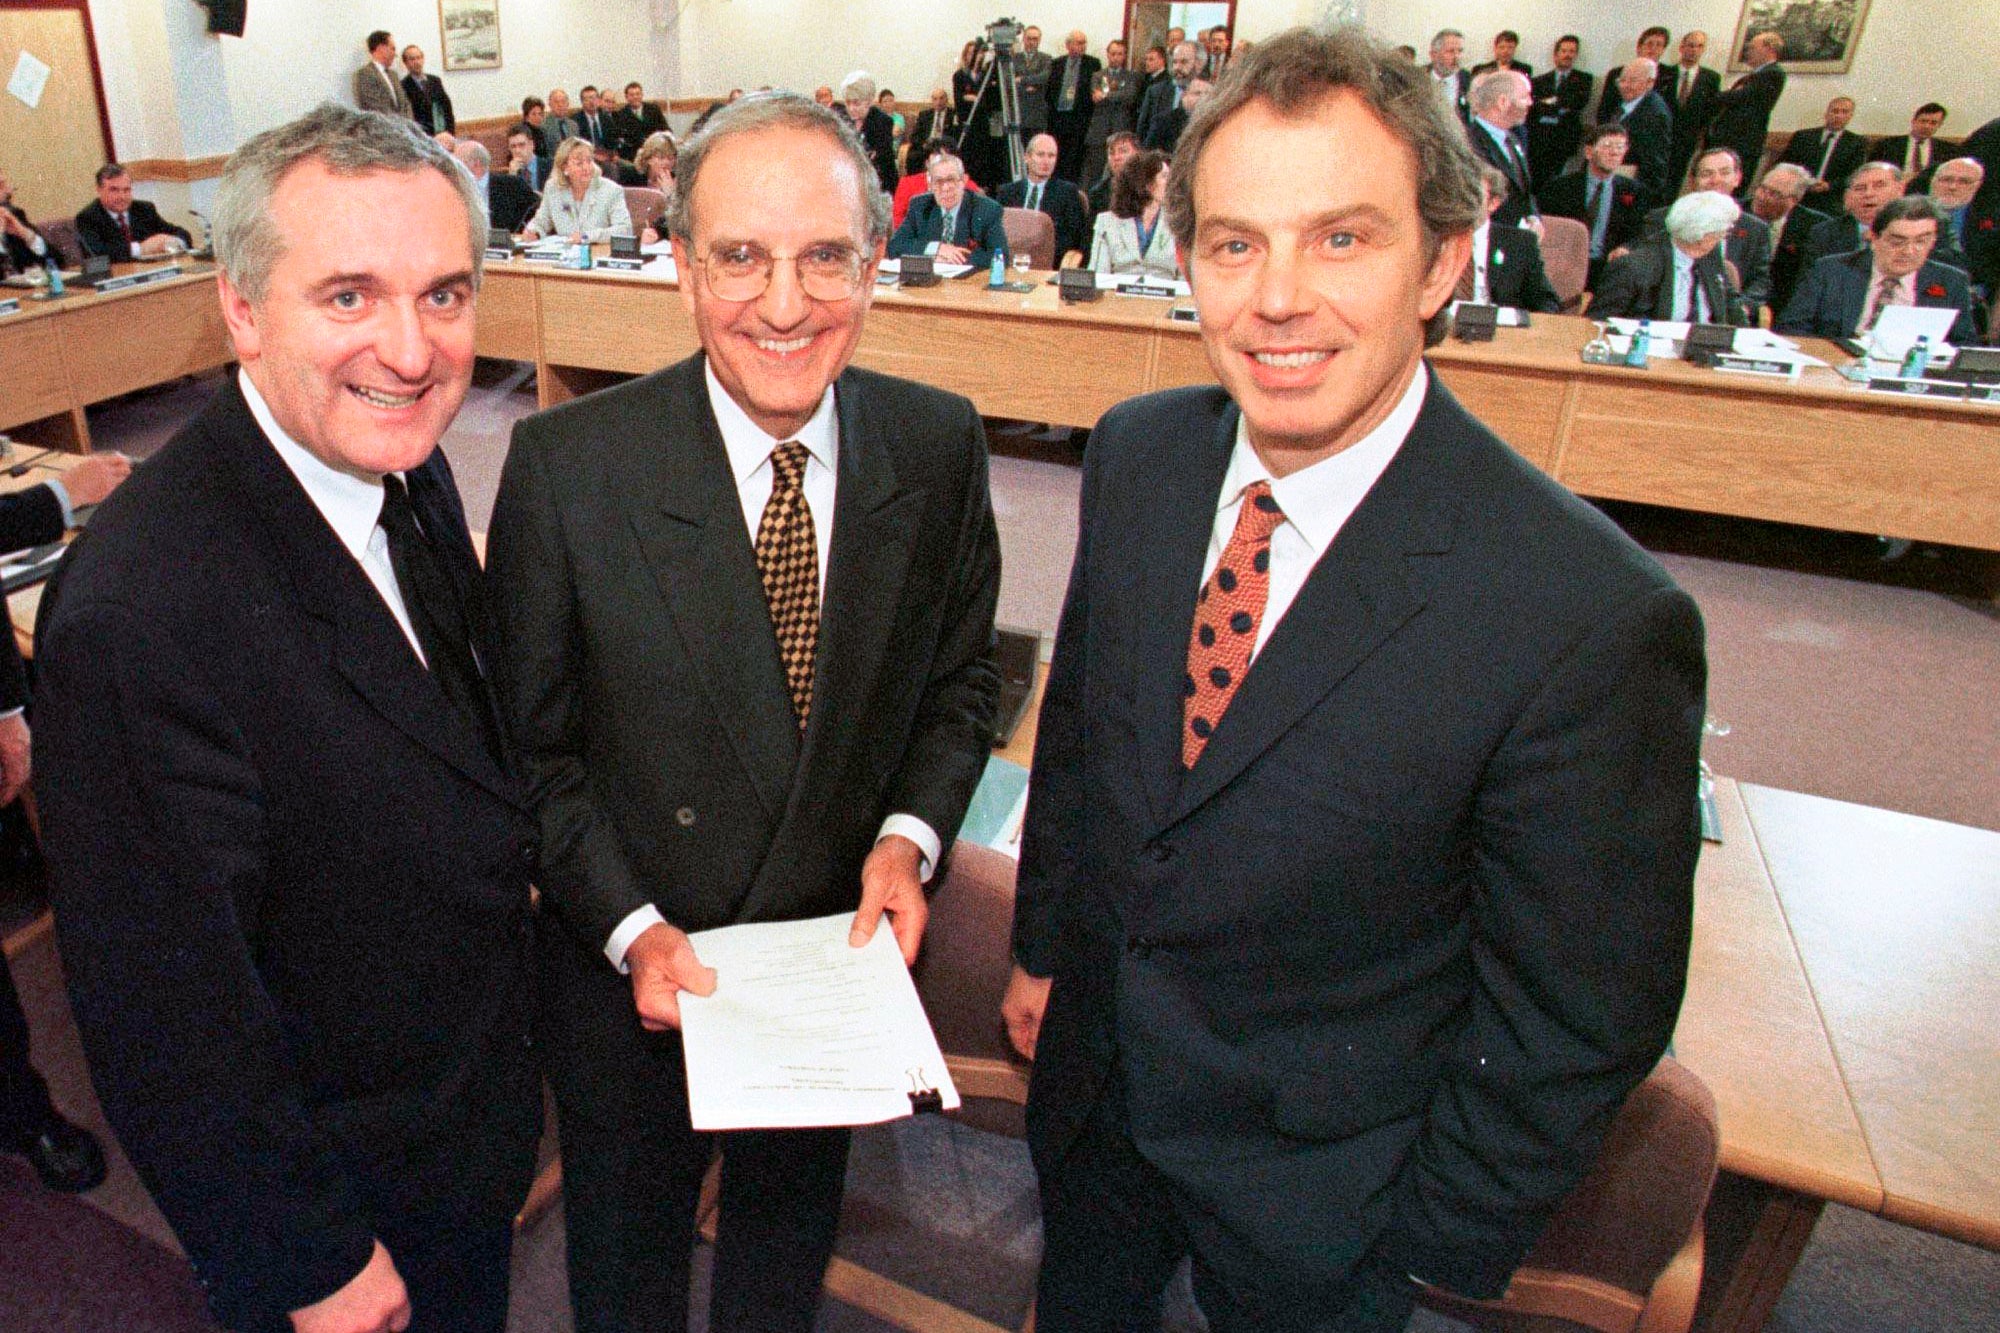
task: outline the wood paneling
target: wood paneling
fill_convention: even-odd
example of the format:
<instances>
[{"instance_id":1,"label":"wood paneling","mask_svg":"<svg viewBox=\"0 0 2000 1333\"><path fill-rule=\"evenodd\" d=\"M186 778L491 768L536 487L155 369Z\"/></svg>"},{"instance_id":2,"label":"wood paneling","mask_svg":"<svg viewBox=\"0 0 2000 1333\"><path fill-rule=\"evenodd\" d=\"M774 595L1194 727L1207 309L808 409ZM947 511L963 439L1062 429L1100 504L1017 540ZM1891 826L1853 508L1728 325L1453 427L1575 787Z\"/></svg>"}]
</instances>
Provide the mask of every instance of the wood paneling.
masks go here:
<instances>
[{"instance_id":1,"label":"wood paneling","mask_svg":"<svg viewBox=\"0 0 2000 1333\"><path fill-rule=\"evenodd\" d=\"M500 265L487 265L476 304L477 320L476 350L479 356L527 361L537 358L537 322L534 284L528 276Z\"/></svg>"},{"instance_id":2,"label":"wood paneling","mask_svg":"<svg viewBox=\"0 0 2000 1333\"><path fill-rule=\"evenodd\" d=\"M5 367L5 392L0 394L0 430L66 411L72 401L61 355L51 355L55 326L50 321L21 314L0 319L0 365ZM16 289L2 289L9 298L24 295Z\"/></svg>"},{"instance_id":3,"label":"wood paneling","mask_svg":"<svg viewBox=\"0 0 2000 1333\"><path fill-rule=\"evenodd\" d=\"M69 309L61 325L65 361L68 366L76 402L88 404L221 365L234 357L212 278L197 277L183 282L79 299Z\"/></svg>"}]
</instances>

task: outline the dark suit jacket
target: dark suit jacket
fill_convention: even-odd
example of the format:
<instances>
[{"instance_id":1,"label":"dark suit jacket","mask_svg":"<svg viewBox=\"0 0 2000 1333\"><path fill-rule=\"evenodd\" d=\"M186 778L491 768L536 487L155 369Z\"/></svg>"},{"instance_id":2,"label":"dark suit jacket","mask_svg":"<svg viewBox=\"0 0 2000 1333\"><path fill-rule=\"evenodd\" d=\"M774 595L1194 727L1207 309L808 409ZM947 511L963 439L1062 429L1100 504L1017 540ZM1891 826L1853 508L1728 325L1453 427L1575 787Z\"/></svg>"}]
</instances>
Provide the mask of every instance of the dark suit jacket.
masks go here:
<instances>
[{"instance_id":1,"label":"dark suit jacket","mask_svg":"<svg viewBox=\"0 0 2000 1333\"><path fill-rule=\"evenodd\" d=\"M59 541L65 533L61 502L49 486L42 485L0 496L0 553L8 553ZM10 633L0 636L6 641L0 645L0 713L25 707L29 700L27 675L14 636Z\"/></svg>"},{"instance_id":2,"label":"dark suit jacket","mask_svg":"<svg viewBox=\"0 0 2000 1333\"><path fill-rule=\"evenodd\" d=\"M1174 110L1175 85L1170 75L1161 78L1146 89L1140 100L1135 129L1143 147L1152 147L1152 131L1155 123Z\"/></svg>"},{"instance_id":3,"label":"dark suit jacket","mask_svg":"<svg viewBox=\"0 0 2000 1333\"><path fill-rule=\"evenodd\" d=\"M1673 113L1656 91L1641 99L1622 121L1629 134L1630 148L1626 160L1636 167L1639 181L1654 198L1668 198L1673 196L1670 161L1674 129ZM1614 104L1614 114L1619 104Z\"/></svg>"},{"instance_id":4,"label":"dark suit jacket","mask_svg":"<svg viewBox=\"0 0 2000 1333\"><path fill-rule=\"evenodd\" d=\"M1663 236L1636 242L1624 256L1608 262L1598 280L1588 311L1591 318L1628 317L1666 320L1674 317L1673 264L1670 241ZM1738 290L1728 284L1719 254L1713 251L1695 262L1694 275L1709 306L1710 322L1742 325L1748 321Z\"/></svg>"},{"instance_id":5,"label":"dark suit jacket","mask_svg":"<svg viewBox=\"0 0 2000 1333\"><path fill-rule=\"evenodd\" d=\"M1488 228L1488 254L1487 277L1489 298L1492 303L1545 313L1558 313L1561 303L1547 280L1536 234L1524 228L1496 224Z\"/></svg>"},{"instance_id":6,"label":"dark suit jacket","mask_svg":"<svg viewBox=\"0 0 2000 1333\"><path fill-rule=\"evenodd\" d=\"M1172 108L1164 111L1154 117L1146 133L1142 137L1142 147L1156 150L1172 155L1189 119L1189 112L1183 108Z\"/></svg>"},{"instance_id":7,"label":"dark suit jacket","mask_svg":"<svg viewBox=\"0 0 2000 1333\"><path fill-rule=\"evenodd\" d=\"M962 197L949 243L969 248L968 260L976 269L988 266L995 251L1008 250L1002 206L994 200L968 190ZM932 194L926 192L913 199L902 223L890 240L886 254L891 258L923 254L930 241L940 240L941 213Z\"/></svg>"},{"instance_id":8,"label":"dark suit jacket","mask_svg":"<svg viewBox=\"0 0 2000 1333\"><path fill-rule=\"evenodd\" d=\"M1562 80L1558 90L1556 71L1546 71L1530 82L1534 102L1526 127L1530 148L1531 165L1538 182L1552 181L1559 175L1581 142L1584 110L1589 106L1594 79L1591 74L1572 69Z\"/></svg>"},{"instance_id":9,"label":"dark suit jacket","mask_svg":"<svg viewBox=\"0 0 2000 1333\"><path fill-rule=\"evenodd\" d=\"M540 194L518 175L489 172L487 178L491 226L517 233L534 215L540 200Z\"/></svg>"},{"instance_id":10,"label":"dark suit jacket","mask_svg":"<svg viewBox=\"0 0 2000 1333\"><path fill-rule=\"evenodd\" d=\"M1787 76L1780 62L1772 61L1760 69L1748 73L1717 95L1713 117L1709 123L1706 141L1711 146L1733 148L1742 160L1745 180L1754 180L1764 151L1771 113L1783 92Z\"/></svg>"},{"instance_id":11,"label":"dark suit jacket","mask_svg":"<svg viewBox=\"0 0 2000 1333\"><path fill-rule=\"evenodd\" d=\"M1875 140L1869 147L1866 160L1886 162L1903 169L1910 146L1910 135L1904 134ZM1926 171L1953 157L1961 155L1959 151L1941 144L1934 136L1930 141L1928 164L1922 169Z\"/></svg>"},{"instance_id":12,"label":"dark suit jacket","mask_svg":"<svg viewBox=\"0 0 2000 1333\"><path fill-rule=\"evenodd\" d=\"M46 256L36 255L28 245L10 233L5 236L5 261L13 272L24 272L31 268L40 267L49 262L59 262L54 245L43 238L46 246ZM39 234L22 209L10 202L2 206L32 231Z\"/></svg>"},{"instance_id":13,"label":"dark suit jacket","mask_svg":"<svg viewBox=\"0 0 2000 1333\"><path fill-rule=\"evenodd\" d=\"M360 1271L385 1218L456 1217L490 1224L512 1217L533 1174L542 1093L529 1048L533 829L520 787L496 765L474 726L448 707L380 597L258 428L234 381L103 506L47 588L39 613L35 783L48 841L57 929L77 1020L107 1118L193 1261L218 1317L235 1328L323 1299ZM477 569L443 453L408 475L412 504L462 589L476 596ZM475 615L475 641L494 651L483 616Z\"/></svg>"},{"instance_id":14,"label":"dark suit jacket","mask_svg":"<svg viewBox=\"0 0 2000 1333\"><path fill-rule=\"evenodd\" d=\"M1066 52L1052 60L1046 92L1052 130L1059 139L1072 134L1081 136L1096 105L1091 99L1092 83L1103 66L1097 57L1087 54L1074 58ZM1075 59L1081 63L1075 102L1071 112L1065 113L1058 108L1069 61Z\"/></svg>"},{"instance_id":15,"label":"dark suit jacket","mask_svg":"<svg viewBox=\"0 0 2000 1333\"><path fill-rule=\"evenodd\" d=\"M1055 230L1055 258L1059 266L1064 255L1071 251L1088 252L1090 237L1089 226L1079 188L1072 182L1052 176L1043 189L1038 210L1051 217ZM1010 182L1001 188L996 197L1002 207L1020 208L1025 206L1028 184L1023 177Z\"/></svg>"},{"instance_id":16,"label":"dark suit jacket","mask_svg":"<svg viewBox=\"0 0 2000 1333\"><path fill-rule=\"evenodd\" d=\"M596 134L592 133L590 118L579 109L572 117L576 127L576 136L588 139L595 145L617 147L618 135L613 118L613 113L603 108L601 104L596 119Z\"/></svg>"},{"instance_id":17,"label":"dark suit jacket","mask_svg":"<svg viewBox=\"0 0 2000 1333\"><path fill-rule=\"evenodd\" d=\"M438 76L433 73L426 73L421 79L405 73L401 82L410 105L412 118L429 133L456 132L455 115L450 98Z\"/></svg>"},{"instance_id":18,"label":"dark suit jacket","mask_svg":"<svg viewBox=\"0 0 2000 1333\"><path fill-rule=\"evenodd\" d=\"M1830 188L1830 200L1838 201L1852 172L1868 160L1868 145L1865 137L1850 130L1842 131L1831 157L1827 158L1825 180ZM1795 132L1778 158L1778 162L1799 165L1810 173L1819 173L1822 158L1826 158L1826 139L1829 133L1823 126Z\"/></svg>"},{"instance_id":19,"label":"dark suit jacket","mask_svg":"<svg viewBox=\"0 0 2000 1333\"><path fill-rule=\"evenodd\" d=\"M630 160L650 134L668 129L666 117L658 106L650 102L643 102L637 113L622 104L608 117L613 150L621 157Z\"/></svg>"},{"instance_id":20,"label":"dark suit jacket","mask_svg":"<svg viewBox=\"0 0 2000 1333\"><path fill-rule=\"evenodd\" d=\"M876 169L879 183L885 193L893 193L899 181L893 119L878 107L870 106L860 128L859 135Z\"/></svg>"},{"instance_id":21,"label":"dark suit jacket","mask_svg":"<svg viewBox=\"0 0 2000 1333\"><path fill-rule=\"evenodd\" d=\"M1772 260L1769 224L1746 210L1732 227L1719 252L1723 259L1736 266L1745 317L1740 323L1755 323L1755 311L1770 301ZM1644 234L1650 238L1664 237L1666 208L1656 208L1647 214Z\"/></svg>"},{"instance_id":22,"label":"dark suit jacket","mask_svg":"<svg viewBox=\"0 0 2000 1333\"><path fill-rule=\"evenodd\" d=\"M911 141L913 149L909 165L913 171L920 171L924 164L920 159L922 151L927 148L933 139L943 136L955 141L961 127L960 120L955 108L947 108L940 123L939 113L934 109L928 108L917 116Z\"/></svg>"},{"instance_id":23,"label":"dark suit jacket","mask_svg":"<svg viewBox=\"0 0 2000 1333\"><path fill-rule=\"evenodd\" d=\"M1801 205L1793 211L1771 252L1771 290L1767 303L1774 315L1787 304L1804 270L1813 229L1824 220L1824 215Z\"/></svg>"},{"instance_id":24,"label":"dark suit jacket","mask_svg":"<svg viewBox=\"0 0 2000 1333\"><path fill-rule=\"evenodd\" d=\"M1413 432L1298 592L1191 772L1180 769L1184 672L1201 571L1239 415L1219 388L1176 389L1126 402L1099 422L1085 460L1080 537L1040 720L1013 939L1023 969L1055 982L1039 1039L1028 1118L1037 1169L1054 1174L1118 1062L1132 1142L1189 1205L1220 1278L1332 1282L1367 1258L1467 1294L1494 1295L1595 1153L1612 1113L1665 1047L1683 989L1697 833L1692 792L1705 678L1698 611L1653 560L1592 509L1507 449L1433 378Z\"/></svg>"},{"instance_id":25,"label":"dark suit jacket","mask_svg":"<svg viewBox=\"0 0 2000 1333\"><path fill-rule=\"evenodd\" d=\"M1854 338L1866 303L1873 262L1871 249L1825 257L1812 265L1773 327L1779 332L1830 338ZM1960 269L1931 261L1918 270L1916 277L1916 304L1921 307L1954 308L1959 312L1948 337L1956 345L1976 344L1977 335L1969 308L1968 276Z\"/></svg>"},{"instance_id":26,"label":"dark suit jacket","mask_svg":"<svg viewBox=\"0 0 2000 1333\"><path fill-rule=\"evenodd\" d=\"M100 202L94 201L74 216L80 242L86 254L108 256L119 263L131 260L130 250L116 221ZM152 203L134 198L129 211L129 222L133 242L141 242L160 233L177 237L184 245L192 247L192 238L186 230L165 221Z\"/></svg>"},{"instance_id":27,"label":"dark suit jacket","mask_svg":"<svg viewBox=\"0 0 2000 1333\"><path fill-rule=\"evenodd\" d=\"M1535 76L1533 66L1517 59L1511 62L1509 67L1511 71L1517 72L1530 79L1531 85ZM1488 60L1472 67L1470 72L1473 77L1499 68L1496 61Z\"/></svg>"},{"instance_id":28,"label":"dark suit jacket","mask_svg":"<svg viewBox=\"0 0 2000 1333\"><path fill-rule=\"evenodd\" d=\"M1639 183L1619 175L1611 183L1613 193L1605 234L1605 250L1607 254L1630 241L1639 232L1645 217L1647 196ZM1549 215L1573 218L1590 228L1594 221L1588 209L1589 195L1587 172L1575 170L1560 177L1543 188L1539 196L1542 211Z\"/></svg>"},{"instance_id":29,"label":"dark suit jacket","mask_svg":"<svg viewBox=\"0 0 2000 1333\"><path fill-rule=\"evenodd\" d=\"M1716 99L1720 96L1720 77L1716 71L1705 66L1697 66L1693 86L1686 100L1679 96L1679 86L1682 70L1678 63L1663 66L1656 88L1673 114L1677 137L1684 137L1690 145L1706 127L1714 112Z\"/></svg>"},{"instance_id":30,"label":"dark suit jacket","mask_svg":"<svg viewBox=\"0 0 2000 1333\"><path fill-rule=\"evenodd\" d=\"M1857 219L1850 213L1843 211L1837 216L1827 218L1815 225L1807 239L1807 248L1802 268L1808 270L1820 259L1834 255L1845 254L1864 247L1867 243Z\"/></svg>"},{"instance_id":31,"label":"dark suit jacket","mask_svg":"<svg viewBox=\"0 0 2000 1333\"><path fill-rule=\"evenodd\" d=\"M1493 218L1502 225L1513 226L1538 211L1535 192L1536 181L1529 160L1528 146L1524 135L1518 129L1509 136L1520 158L1521 169L1517 169L1490 132L1475 118L1467 127L1468 139L1478 157L1502 172L1510 182L1509 195Z\"/></svg>"}]
</instances>

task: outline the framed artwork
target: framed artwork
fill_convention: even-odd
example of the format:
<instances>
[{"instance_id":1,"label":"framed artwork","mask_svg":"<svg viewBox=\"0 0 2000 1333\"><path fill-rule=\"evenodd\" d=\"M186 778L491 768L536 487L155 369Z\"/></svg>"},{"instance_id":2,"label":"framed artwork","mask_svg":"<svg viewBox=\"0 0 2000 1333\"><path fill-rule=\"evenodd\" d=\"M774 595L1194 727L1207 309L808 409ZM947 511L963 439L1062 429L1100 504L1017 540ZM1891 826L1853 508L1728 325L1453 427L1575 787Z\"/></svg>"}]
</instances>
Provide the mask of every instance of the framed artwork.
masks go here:
<instances>
[{"instance_id":1,"label":"framed artwork","mask_svg":"<svg viewBox=\"0 0 2000 1333\"><path fill-rule=\"evenodd\" d=\"M1750 70L1744 51L1751 35L1774 30L1785 40L1781 63L1790 74L1845 74L1850 70L1871 0L1744 0L1728 65L1731 73Z\"/></svg>"},{"instance_id":2,"label":"framed artwork","mask_svg":"<svg viewBox=\"0 0 2000 1333\"><path fill-rule=\"evenodd\" d=\"M501 64L499 16L499 0L439 0L445 71L461 71L499 68Z\"/></svg>"}]
</instances>

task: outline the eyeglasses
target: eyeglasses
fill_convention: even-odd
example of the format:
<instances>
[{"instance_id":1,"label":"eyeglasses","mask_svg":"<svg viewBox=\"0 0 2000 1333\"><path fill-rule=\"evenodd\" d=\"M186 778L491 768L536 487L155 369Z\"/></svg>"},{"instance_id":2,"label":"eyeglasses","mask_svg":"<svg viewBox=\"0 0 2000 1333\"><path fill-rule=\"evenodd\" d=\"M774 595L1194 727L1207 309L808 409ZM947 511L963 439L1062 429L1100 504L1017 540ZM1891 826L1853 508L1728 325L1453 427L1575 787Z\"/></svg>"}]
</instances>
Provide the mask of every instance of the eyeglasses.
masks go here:
<instances>
[{"instance_id":1,"label":"eyeglasses","mask_svg":"<svg viewBox=\"0 0 2000 1333\"><path fill-rule=\"evenodd\" d=\"M780 261L793 262L801 290L811 299L830 302L848 299L858 290L865 265L862 255L851 246L835 243L814 244L796 255L775 255L749 243L714 247L706 258L693 261L703 269L708 290L718 299L735 302L756 300L768 290L774 265Z\"/></svg>"},{"instance_id":2,"label":"eyeglasses","mask_svg":"<svg viewBox=\"0 0 2000 1333\"><path fill-rule=\"evenodd\" d=\"M1937 238L1934 231L1926 231L1913 235L1886 233L1879 234L1875 239L1886 248L1900 252L1912 251L1935 244Z\"/></svg>"}]
</instances>

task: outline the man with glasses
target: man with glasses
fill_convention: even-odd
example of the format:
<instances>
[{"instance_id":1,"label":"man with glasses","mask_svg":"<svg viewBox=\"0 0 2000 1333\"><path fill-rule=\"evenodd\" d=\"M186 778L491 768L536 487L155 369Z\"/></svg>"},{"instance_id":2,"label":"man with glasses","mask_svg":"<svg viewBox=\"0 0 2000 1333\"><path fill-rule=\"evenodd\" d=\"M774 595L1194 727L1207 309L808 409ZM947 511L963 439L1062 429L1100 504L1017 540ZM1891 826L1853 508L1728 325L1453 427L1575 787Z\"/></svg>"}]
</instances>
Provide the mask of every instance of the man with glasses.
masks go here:
<instances>
[{"instance_id":1,"label":"man with glasses","mask_svg":"<svg viewBox=\"0 0 2000 1333\"><path fill-rule=\"evenodd\" d=\"M947 148L933 151L925 170L930 191L911 201L903 222L887 245L887 257L900 259L912 255L929 255L941 264L969 264L978 269L989 266L993 253L1007 251L1002 205L983 195L967 193L964 163Z\"/></svg>"},{"instance_id":2,"label":"man with glasses","mask_svg":"<svg viewBox=\"0 0 2000 1333\"><path fill-rule=\"evenodd\" d=\"M1960 346L1978 340L1969 307L1968 279L1963 270L1932 260L1943 221L1942 211L1928 196L1912 195L1886 203L1876 215L1869 242L1861 249L1825 257L1813 264L1775 324L1776 331L1807 336L1867 339L1884 311L1894 305L1956 309L1958 313L1947 338Z\"/></svg>"},{"instance_id":3,"label":"man with glasses","mask_svg":"<svg viewBox=\"0 0 2000 1333\"><path fill-rule=\"evenodd\" d=\"M552 918L543 973L550 1069L563 1127L570 1283L578 1330L686 1329L695 1201L717 1139L689 1128L677 993L728 993L682 933L730 924L854 912L853 943L885 926L914 961L926 919L924 890L983 770L999 682L989 658L1000 565L981 420L964 398L851 368L889 226L873 167L838 115L796 95L753 94L718 111L679 156L679 189L666 220L701 353L679 364L517 424L492 522L488 563L502 638L501 699L537 800L544 849L539 883ZM810 1330L842 1196L847 1130L742 1131L725 1135L710 1329Z\"/></svg>"}]
</instances>

